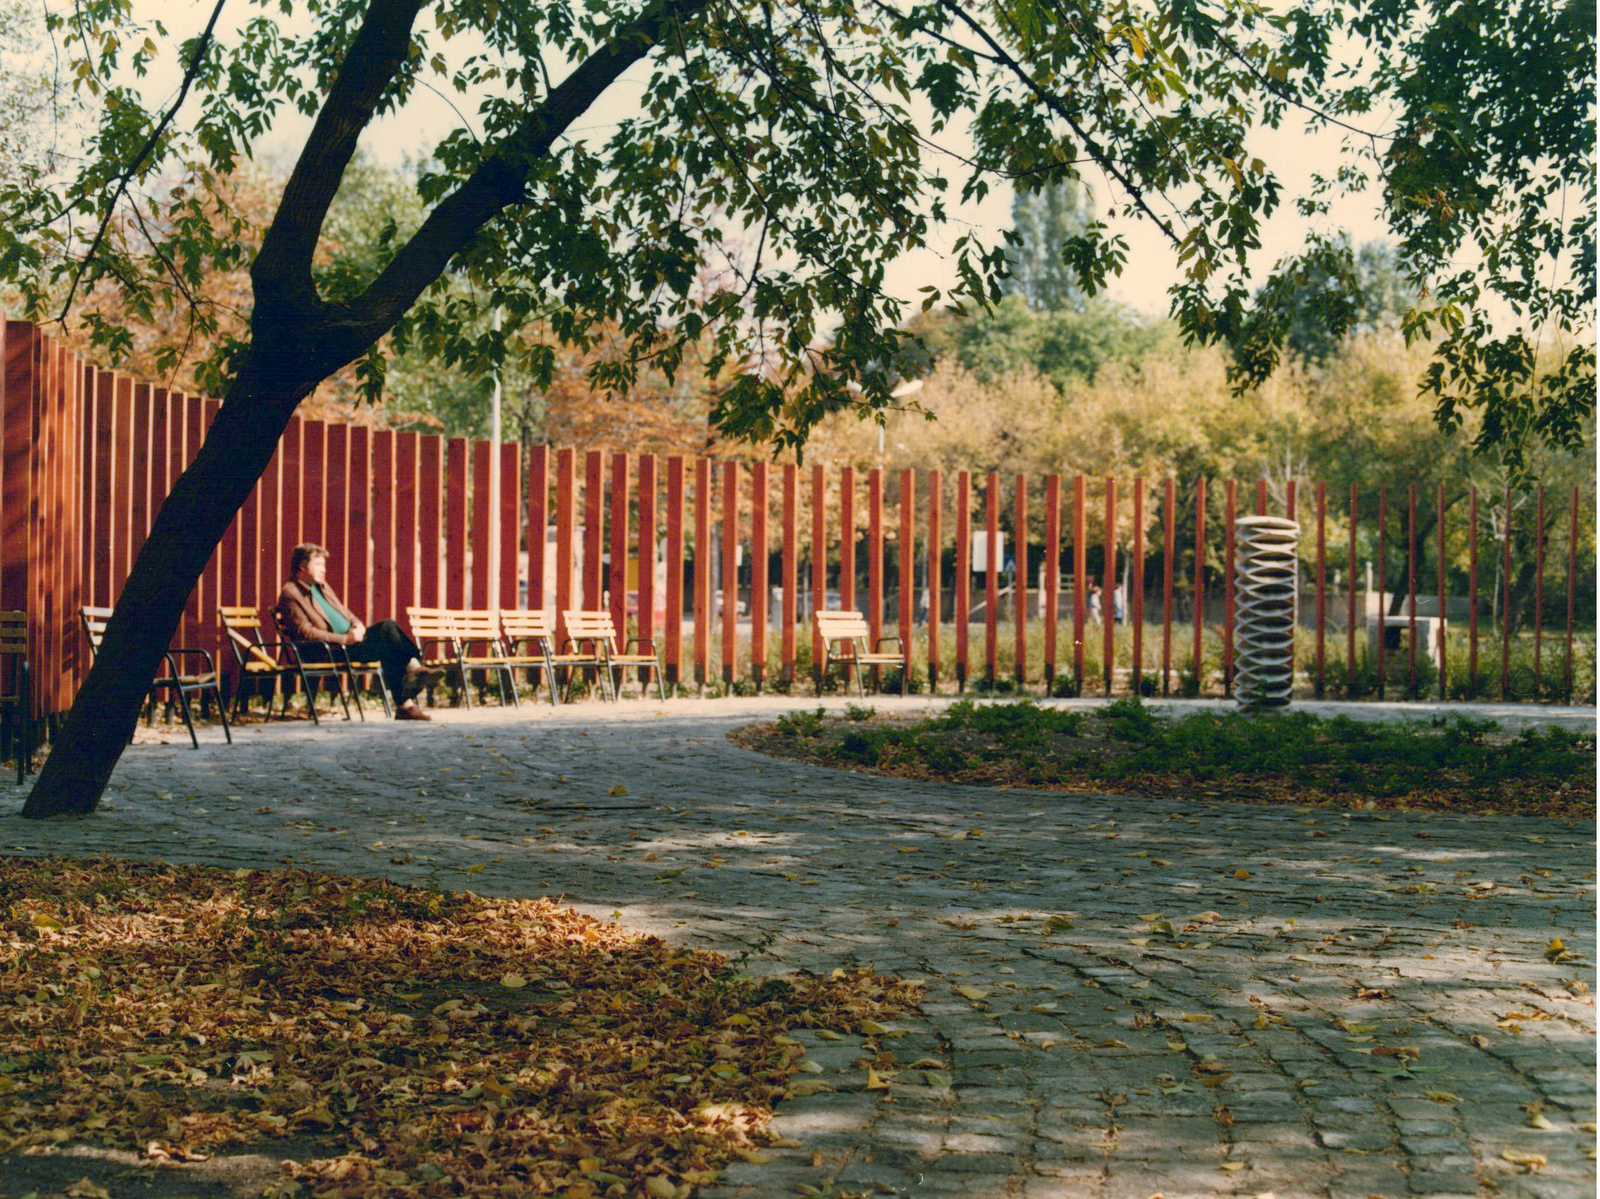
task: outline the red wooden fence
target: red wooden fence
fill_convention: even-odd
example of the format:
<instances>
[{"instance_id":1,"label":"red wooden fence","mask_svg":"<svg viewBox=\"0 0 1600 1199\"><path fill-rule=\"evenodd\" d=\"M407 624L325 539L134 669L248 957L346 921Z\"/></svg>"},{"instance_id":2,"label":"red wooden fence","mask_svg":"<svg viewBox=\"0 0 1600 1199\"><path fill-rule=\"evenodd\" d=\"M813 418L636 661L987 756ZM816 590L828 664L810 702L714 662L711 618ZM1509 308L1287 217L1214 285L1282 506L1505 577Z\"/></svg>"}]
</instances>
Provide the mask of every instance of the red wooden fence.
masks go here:
<instances>
[{"instance_id":1,"label":"red wooden fence","mask_svg":"<svg viewBox=\"0 0 1600 1199\"><path fill-rule=\"evenodd\" d=\"M295 419L195 588L176 641L218 652L217 605L271 606L293 545L310 539L328 547L330 580L368 620L403 619L407 606L609 606L621 626L658 641L670 681L789 686L813 674L822 649L805 630L817 606L862 607L875 633L900 635L907 674L927 682L1169 692L1198 685L1212 693L1229 691L1236 484L1193 482L980 475L869 468L859 495L856 468L735 463L614 452L501 446L496 495L491 443ZM162 500L198 448L218 405L94 368L24 322L3 325L4 387L0 418L0 606L29 611L38 715L65 711L89 663L76 618L80 604L113 604ZM1419 594L1444 612L1453 558L1466 559L1465 668L1471 694L1510 695L1514 633L1506 620L1515 569L1533 569L1532 662L1559 674L1555 692L1572 695L1580 588L1593 595L1592 554L1579 574L1584 505L1577 489L1550 505L1543 490L1504 498L1490 521L1474 488L1438 489L1430 556L1418 534L1419 497L1409 486L1404 509L1353 489L1341 512L1320 483L1304 514L1306 635L1313 644L1299 661L1314 692L1352 690L1366 643L1362 589L1352 585L1364 552L1373 558L1375 603L1396 609L1408 647L1390 675L1386 637L1377 637L1377 691L1421 696L1433 653L1417 640ZM1565 567L1565 624L1546 654L1544 608L1550 559ZM1500 652L1499 680L1480 678L1481 603L1490 597ZM1349 552L1328 562L1329 524L1344 522ZM1493 597L1480 596L1479 543L1496 577ZM1087 587L1101 587L1100 628L1091 630ZM1394 564L1407 580L1398 598L1386 593ZM1436 693L1453 694L1448 655ZM1252 508L1268 510L1268 487L1258 483ZM1133 627L1120 637L1111 617L1125 613ZM1146 641L1146 613L1162 632Z\"/></svg>"}]
</instances>

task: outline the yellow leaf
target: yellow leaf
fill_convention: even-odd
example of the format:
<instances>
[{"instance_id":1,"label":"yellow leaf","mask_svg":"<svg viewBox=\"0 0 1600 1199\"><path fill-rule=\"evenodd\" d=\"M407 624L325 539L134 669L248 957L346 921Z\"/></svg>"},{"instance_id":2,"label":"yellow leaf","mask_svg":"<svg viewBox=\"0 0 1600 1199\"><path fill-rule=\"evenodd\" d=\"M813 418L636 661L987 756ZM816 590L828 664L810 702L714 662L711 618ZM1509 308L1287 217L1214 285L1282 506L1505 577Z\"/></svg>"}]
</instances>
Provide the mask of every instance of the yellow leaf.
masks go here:
<instances>
[{"instance_id":1,"label":"yellow leaf","mask_svg":"<svg viewBox=\"0 0 1600 1199\"><path fill-rule=\"evenodd\" d=\"M758 1150L735 1147L733 1150L734 1154L750 1164L762 1165L770 1163L772 1159Z\"/></svg>"},{"instance_id":2,"label":"yellow leaf","mask_svg":"<svg viewBox=\"0 0 1600 1199\"><path fill-rule=\"evenodd\" d=\"M626 788L619 784L612 787L608 790L607 794L611 796L624 796L628 794Z\"/></svg>"},{"instance_id":3,"label":"yellow leaf","mask_svg":"<svg viewBox=\"0 0 1600 1199\"><path fill-rule=\"evenodd\" d=\"M905 854L906 853L916 853L921 852L920 847L900 847L898 852Z\"/></svg>"},{"instance_id":4,"label":"yellow leaf","mask_svg":"<svg viewBox=\"0 0 1600 1199\"><path fill-rule=\"evenodd\" d=\"M467 873L477 873L482 872L485 868L487 864L481 863L468 867L466 870Z\"/></svg>"},{"instance_id":5,"label":"yellow leaf","mask_svg":"<svg viewBox=\"0 0 1600 1199\"><path fill-rule=\"evenodd\" d=\"M833 1087L828 1082L821 1080L800 1080L790 1084L787 1088L787 1096L796 1098L820 1093L833 1091Z\"/></svg>"},{"instance_id":6,"label":"yellow leaf","mask_svg":"<svg viewBox=\"0 0 1600 1199\"><path fill-rule=\"evenodd\" d=\"M1555 1130L1557 1126L1540 1112L1530 1113L1527 1123L1531 1127L1537 1129L1549 1131Z\"/></svg>"},{"instance_id":7,"label":"yellow leaf","mask_svg":"<svg viewBox=\"0 0 1600 1199\"><path fill-rule=\"evenodd\" d=\"M1136 946L1143 946L1148 944L1151 939L1147 937L1128 938L1129 943Z\"/></svg>"},{"instance_id":8,"label":"yellow leaf","mask_svg":"<svg viewBox=\"0 0 1600 1199\"><path fill-rule=\"evenodd\" d=\"M645 1192L652 1199L676 1199L677 1189L673 1183L662 1175L651 1175L645 1179Z\"/></svg>"},{"instance_id":9,"label":"yellow leaf","mask_svg":"<svg viewBox=\"0 0 1600 1199\"><path fill-rule=\"evenodd\" d=\"M861 1021L860 1027L863 1034L871 1036L876 1036L885 1035L888 1030L873 1020L867 1019Z\"/></svg>"},{"instance_id":10,"label":"yellow leaf","mask_svg":"<svg viewBox=\"0 0 1600 1199\"><path fill-rule=\"evenodd\" d=\"M1447 1091L1439 1090L1429 1090L1424 1092L1425 1098L1437 1103L1450 1103L1459 1102L1459 1096Z\"/></svg>"},{"instance_id":11,"label":"yellow leaf","mask_svg":"<svg viewBox=\"0 0 1600 1199\"><path fill-rule=\"evenodd\" d=\"M981 1000L991 993L987 988L964 985L953 988L956 993L973 1001Z\"/></svg>"},{"instance_id":12,"label":"yellow leaf","mask_svg":"<svg viewBox=\"0 0 1600 1199\"><path fill-rule=\"evenodd\" d=\"M522 976L514 972L509 972L501 976L499 981L501 986L508 989L518 989L526 986L527 980Z\"/></svg>"},{"instance_id":13,"label":"yellow leaf","mask_svg":"<svg viewBox=\"0 0 1600 1199\"><path fill-rule=\"evenodd\" d=\"M1242 881L1251 878L1251 873L1242 868L1238 868L1233 874L1234 879Z\"/></svg>"},{"instance_id":14,"label":"yellow leaf","mask_svg":"<svg viewBox=\"0 0 1600 1199\"><path fill-rule=\"evenodd\" d=\"M888 1090L888 1083L878 1074L874 1068L869 1065L867 1069L867 1075L866 1090Z\"/></svg>"},{"instance_id":15,"label":"yellow leaf","mask_svg":"<svg viewBox=\"0 0 1600 1199\"><path fill-rule=\"evenodd\" d=\"M1245 1168L1245 1163L1241 1162L1226 1162L1221 1164L1220 1168L1225 1171L1237 1171Z\"/></svg>"},{"instance_id":16,"label":"yellow leaf","mask_svg":"<svg viewBox=\"0 0 1600 1199\"><path fill-rule=\"evenodd\" d=\"M835 1042L844 1040L843 1035L835 1031L828 1029L819 1029L816 1035L821 1039Z\"/></svg>"},{"instance_id":17,"label":"yellow leaf","mask_svg":"<svg viewBox=\"0 0 1600 1199\"><path fill-rule=\"evenodd\" d=\"M1513 1164L1524 1166L1531 1171L1547 1164L1547 1158L1542 1154L1522 1150L1506 1149L1501 1152L1500 1156L1505 1160Z\"/></svg>"}]
</instances>

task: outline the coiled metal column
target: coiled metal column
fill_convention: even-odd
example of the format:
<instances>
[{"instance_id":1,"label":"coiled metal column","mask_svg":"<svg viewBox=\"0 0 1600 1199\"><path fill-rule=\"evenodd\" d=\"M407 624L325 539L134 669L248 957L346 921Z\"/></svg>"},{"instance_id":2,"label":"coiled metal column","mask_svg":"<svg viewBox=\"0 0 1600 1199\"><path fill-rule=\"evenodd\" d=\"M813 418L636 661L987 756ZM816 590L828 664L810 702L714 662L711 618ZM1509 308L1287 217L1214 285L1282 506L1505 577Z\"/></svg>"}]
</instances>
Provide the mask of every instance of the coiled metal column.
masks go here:
<instances>
[{"instance_id":1,"label":"coiled metal column","mask_svg":"<svg viewBox=\"0 0 1600 1199\"><path fill-rule=\"evenodd\" d=\"M1281 706L1290 703L1293 679L1293 643L1297 609L1297 550L1300 527L1296 521L1266 516L1240 516L1235 526L1239 559L1236 578L1234 634L1234 690L1240 703L1249 707Z\"/></svg>"}]
</instances>

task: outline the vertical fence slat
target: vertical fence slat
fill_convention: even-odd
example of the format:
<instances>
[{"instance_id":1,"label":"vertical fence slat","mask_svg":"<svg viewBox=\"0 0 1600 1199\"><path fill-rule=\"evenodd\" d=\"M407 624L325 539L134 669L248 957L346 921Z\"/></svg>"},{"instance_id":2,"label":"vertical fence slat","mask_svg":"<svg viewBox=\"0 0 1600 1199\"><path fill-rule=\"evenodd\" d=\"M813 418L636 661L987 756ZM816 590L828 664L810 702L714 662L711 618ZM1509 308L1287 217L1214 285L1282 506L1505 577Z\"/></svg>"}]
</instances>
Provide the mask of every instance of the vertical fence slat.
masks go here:
<instances>
[{"instance_id":1,"label":"vertical fence slat","mask_svg":"<svg viewBox=\"0 0 1600 1199\"><path fill-rule=\"evenodd\" d=\"M1500 697L1503 702L1510 698L1509 650L1511 637L1511 552L1512 530L1512 490L1508 484L1504 496L1504 533L1502 551L1501 627L1501 677Z\"/></svg>"},{"instance_id":2,"label":"vertical fence slat","mask_svg":"<svg viewBox=\"0 0 1600 1199\"><path fill-rule=\"evenodd\" d=\"M869 646L875 650L882 635L884 592L884 520L883 516L884 494L884 478L882 467L872 467L868 473L868 526L867 549Z\"/></svg>"},{"instance_id":3,"label":"vertical fence slat","mask_svg":"<svg viewBox=\"0 0 1600 1199\"><path fill-rule=\"evenodd\" d=\"M971 576L970 524L971 520L971 472L962 471L957 474L956 502L954 604L956 672L958 690L964 689L969 673L969 651Z\"/></svg>"},{"instance_id":4,"label":"vertical fence slat","mask_svg":"<svg viewBox=\"0 0 1600 1199\"><path fill-rule=\"evenodd\" d=\"M985 677L991 688L997 680L997 660L1000 554L999 507L999 486L997 473L992 471L985 475L984 511L985 550L983 560L985 587Z\"/></svg>"},{"instance_id":5,"label":"vertical fence slat","mask_svg":"<svg viewBox=\"0 0 1600 1199\"><path fill-rule=\"evenodd\" d=\"M371 527L372 543L371 586L371 619L402 619L395 604L395 553L396 543L395 480L396 471L395 436L393 430L376 430L371 437Z\"/></svg>"},{"instance_id":6,"label":"vertical fence slat","mask_svg":"<svg viewBox=\"0 0 1600 1199\"><path fill-rule=\"evenodd\" d=\"M1478 496L1477 489L1474 485L1469 487L1469 520L1468 540L1469 554L1468 679L1466 692L1469 697L1476 697L1479 685L1478 668L1478 579L1477 558L1479 529Z\"/></svg>"},{"instance_id":7,"label":"vertical fence slat","mask_svg":"<svg viewBox=\"0 0 1600 1199\"><path fill-rule=\"evenodd\" d=\"M324 422L307 420L302 427L301 510L301 540L325 545L324 515L326 491L325 457L326 445L326 426Z\"/></svg>"},{"instance_id":8,"label":"vertical fence slat","mask_svg":"<svg viewBox=\"0 0 1600 1199\"><path fill-rule=\"evenodd\" d=\"M1136 476L1133 482L1133 551L1130 567L1128 614L1132 627L1131 664L1132 694L1142 696L1144 609L1144 512L1145 482L1142 476Z\"/></svg>"},{"instance_id":9,"label":"vertical fence slat","mask_svg":"<svg viewBox=\"0 0 1600 1199\"><path fill-rule=\"evenodd\" d=\"M1084 476L1080 474L1074 478L1073 520L1072 544L1074 559L1074 613L1073 617L1074 637L1074 685L1078 694L1082 695L1085 685L1084 678L1087 554L1086 484Z\"/></svg>"},{"instance_id":10,"label":"vertical fence slat","mask_svg":"<svg viewBox=\"0 0 1600 1199\"><path fill-rule=\"evenodd\" d=\"M148 535L153 510L150 505L151 443L152 432L151 423L152 389L148 383L136 383L132 390L133 436L131 471L131 532L129 554L130 562L136 558ZM49 429L52 437L57 433L56 421L51 420ZM52 394L55 389L58 372L52 370Z\"/></svg>"},{"instance_id":11,"label":"vertical fence slat","mask_svg":"<svg viewBox=\"0 0 1600 1199\"><path fill-rule=\"evenodd\" d=\"M241 603L251 603L257 611L272 604L282 581L286 560L281 541L283 447L281 437L260 480L260 505L257 518L256 589L252 596L241 598Z\"/></svg>"},{"instance_id":12,"label":"vertical fence slat","mask_svg":"<svg viewBox=\"0 0 1600 1199\"><path fill-rule=\"evenodd\" d=\"M370 621L371 599L370 573L372 564L370 540L371 489L370 430L363 426L350 426L348 443L346 575L347 601L353 612Z\"/></svg>"},{"instance_id":13,"label":"vertical fence slat","mask_svg":"<svg viewBox=\"0 0 1600 1199\"><path fill-rule=\"evenodd\" d=\"M902 653L902 694L908 694L911 687L915 573L915 470L910 468L901 469L899 481L900 523L898 542L898 632Z\"/></svg>"},{"instance_id":14,"label":"vertical fence slat","mask_svg":"<svg viewBox=\"0 0 1600 1199\"><path fill-rule=\"evenodd\" d=\"M204 414L202 402L197 396L183 396L182 404L183 449L179 475L191 464L204 437ZM183 626L185 644L194 645L200 641L200 620L203 586L203 575L192 588L186 604ZM115 602L116 589L108 576L107 603ZM103 373L100 382L101 387L111 386L112 377ZM108 512L106 529L110 528Z\"/></svg>"},{"instance_id":15,"label":"vertical fence slat","mask_svg":"<svg viewBox=\"0 0 1600 1199\"><path fill-rule=\"evenodd\" d=\"M710 535L712 499L712 466L707 458L697 458L695 465L694 592L694 667L696 684L703 686L706 680L709 654L710 588L714 555Z\"/></svg>"},{"instance_id":16,"label":"vertical fence slat","mask_svg":"<svg viewBox=\"0 0 1600 1199\"><path fill-rule=\"evenodd\" d=\"M1316 679L1314 693L1316 698L1322 699L1325 689L1327 592L1326 587L1326 482L1318 482L1316 486L1316 518L1317 522L1316 545L1315 631L1316 643Z\"/></svg>"},{"instance_id":17,"label":"vertical fence slat","mask_svg":"<svg viewBox=\"0 0 1600 1199\"><path fill-rule=\"evenodd\" d=\"M575 564L577 512L575 453L570 449L562 449L557 454L555 487L556 519L556 558L555 599L558 642L564 646L566 638L565 612L573 607L573 577Z\"/></svg>"},{"instance_id":18,"label":"vertical fence slat","mask_svg":"<svg viewBox=\"0 0 1600 1199\"><path fill-rule=\"evenodd\" d=\"M1568 549L1566 604L1564 675L1564 703L1572 703L1574 683L1573 651L1577 562L1577 548L1579 529L1579 489L1575 487L1571 491Z\"/></svg>"},{"instance_id":19,"label":"vertical fence slat","mask_svg":"<svg viewBox=\"0 0 1600 1199\"><path fill-rule=\"evenodd\" d=\"M926 541L926 565L928 597L927 642L929 689L931 694L937 692L940 661L942 567L942 479L940 470L934 469L928 472L928 531Z\"/></svg>"},{"instance_id":20,"label":"vertical fence slat","mask_svg":"<svg viewBox=\"0 0 1600 1199\"><path fill-rule=\"evenodd\" d=\"M1164 482L1163 509L1163 634L1162 661L1162 692L1164 696L1170 693L1172 648L1172 634L1175 576L1176 524L1176 481L1169 477Z\"/></svg>"},{"instance_id":21,"label":"vertical fence slat","mask_svg":"<svg viewBox=\"0 0 1600 1199\"><path fill-rule=\"evenodd\" d=\"M521 449L519 444L509 442L501 445L501 492L498 500L500 508L500 594L496 602L503 608L518 608L522 592L521 549L523 542L521 523L522 516Z\"/></svg>"},{"instance_id":22,"label":"vertical fence slat","mask_svg":"<svg viewBox=\"0 0 1600 1199\"><path fill-rule=\"evenodd\" d=\"M527 607L531 610L544 610L550 606L550 583L546 554L549 532L550 449L545 443L530 446L527 485L527 522L526 545L529 561Z\"/></svg>"},{"instance_id":23,"label":"vertical fence slat","mask_svg":"<svg viewBox=\"0 0 1600 1199\"><path fill-rule=\"evenodd\" d=\"M464 506L470 518L465 544L470 547L470 566L465 566L464 571L469 577L466 603L473 609L481 610L489 608L494 601L489 592L489 558L496 548L490 544L490 528L493 499L490 483L492 446L487 440L473 439L467 443L471 474L471 491L469 503Z\"/></svg>"},{"instance_id":24,"label":"vertical fence slat","mask_svg":"<svg viewBox=\"0 0 1600 1199\"><path fill-rule=\"evenodd\" d=\"M443 482L441 472L444 449L443 439L436 435L421 435L419 439L419 453L417 487L417 528L419 547L418 606L434 608L441 606L440 572L443 537L442 490Z\"/></svg>"},{"instance_id":25,"label":"vertical fence slat","mask_svg":"<svg viewBox=\"0 0 1600 1199\"><path fill-rule=\"evenodd\" d=\"M751 676L759 691L765 681L768 633L769 565L768 524L769 509L768 466L763 460L752 465L751 478L751 573L750 596L751 630Z\"/></svg>"},{"instance_id":26,"label":"vertical fence slat","mask_svg":"<svg viewBox=\"0 0 1600 1199\"><path fill-rule=\"evenodd\" d=\"M657 458L654 453L644 453L639 456L637 488L638 635L652 650L657 648L656 606L661 598L656 591L657 531L658 527L657 504L658 493Z\"/></svg>"},{"instance_id":27,"label":"vertical fence slat","mask_svg":"<svg viewBox=\"0 0 1600 1199\"><path fill-rule=\"evenodd\" d=\"M197 635L192 644L197 648L209 650L215 654L221 647L218 642L217 607L220 602L231 602L222 594L221 585L220 558L215 552L211 558L204 578L205 592L205 601L202 605ZM209 437L209 432L220 409L220 401L207 398L202 403L203 440Z\"/></svg>"},{"instance_id":28,"label":"vertical fence slat","mask_svg":"<svg viewBox=\"0 0 1600 1199\"><path fill-rule=\"evenodd\" d=\"M417 500L418 435L411 431L396 433L394 439L393 596L391 608L393 619L404 622L406 607L419 605L417 574L418 519Z\"/></svg>"},{"instance_id":29,"label":"vertical fence slat","mask_svg":"<svg viewBox=\"0 0 1600 1199\"><path fill-rule=\"evenodd\" d=\"M721 510L722 555L721 564L721 672L724 683L731 685L739 674L737 631L739 525L740 521L740 469L737 461L727 461L723 467L723 490Z\"/></svg>"},{"instance_id":30,"label":"vertical fence slat","mask_svg":"<svg viewBox=\"0 0 1600 1199\"><path fill-rule=\"evenodd\" d=\"M795 680L796 630L799 609L798 598L798 471L795 463L784 463L782 473L782 622L781 643L782 681L791 688Z\"/></svg>"},{"instance_id":31,"label":"vertical fence slat","mask_svg":"<svg viewBox=\"0 0 1600 1199\"><path fill-rule=\"evenodd\" d=\"M1224 696L1232 694L1234 659L1233 631L1236 599L1236 577L1235 568L1237 503L1236 480L1228 479L1225 489L1224 531L1224 608L1222 634L1222 667ZM1265 498L1265 482L1258 484L1258 514L1264 514Z\"/></svg>"},{"instance_id":32,"label":"vertical fence slat","mask_svg":"<svg viewBox=\"0 0 1600 1199\"><path fill-rule=\"evenodd\" d=\"M1018 473L1015 479L1014 510L1014 536L1013 559L1015 564L1012 605L1015 641L1014 675L1019 688L1025 685L1027 678L1028 591L1027 587L1028 541L1027 483L1025 474Z\"/></svg>"},{"instance_id":33,"label":"vertical fence slat","mask_svg":"<svg viewBox=\"0 0 1600 1199\"><path fill-rule=\"evenodd\" d=\"M1044 625L1044 674L1046 695L1053 693L1057 662L1057 640L1059 612L1060 566L1060 477L1058 473L1049 473L1045 480L1045 547L1043 589L1041 600Z\"/></svg>"},{"instance_id":34,"label":"vertical fence slat","mask_svg":"<svg viewBox=\"0 0 1600 1199\"><path fill-rule=\"evenodd\" d=\"M664 584L664 666L669 684L677 685L682 677L681 641L682 637L684 562L684 458L674 455L667 458L666 503L666 570Z\"/></svg>"},{"instance_id":35,"label":"vertical fence slat","mask_svg":"<svg viewBox=\"0 0 1600 1199\"><path fill-rule=\"evenodd\" d=\"M1257 480L1255 491L1255 514L1259 516L1267 516L1268 506L1268 485L1265 479Z\"/></svg>"},{"instance_id":36,"label":"vertical fence slat","mask_svg":"<svg viewBox=\"0 0 1600 1199\"><path fill-rule=\"evenodd\" d=\"M284 559L276 565L279 571L286 569L288 550L301 543L301 518L300 491L303 459L304 423L300 417L291 417L280 440L280 450L283 460L280 482L280 535L285 551Z\"/></svg>"},{"instance_id":37,"label":"vertical fence slat","mask_svg":"<svg viewBox=\"0 0 1600 1199\"><path fill-rule=\"evenodd\" d=\"M617 635L616 650L621 651L627 642L628 550L629 540L630 486L630 454L620 451L612 454L611 473L609 531L610 563L610 612ZM642 557L637 562L637 570L643 572L644 564Z\"/></svg>"},{"instance_id":38,"label":"vertical fence slat","mask_svg":"<svg viewBox=\"0 0 1600 1199\"><path fill-rule=\"evenodd\" d=\"M1117 551L1117 479L1113 475L1105 479L1105 536L1102 575L1102 622L1103 684L1104 694L1110 695L1113 687L1115 654L1115 626Z\"/></svg>"},{"instance_id":39,"label":"vertical fence slat","mask_svg":"<svg viewBox=\"0 0 1600 1199\"><path fill-rule=\"evenodd\" d=\"M1436 510L1437 515L1436 526L1437 566L1436 571L1437 603L1438 696L1441 702L1447 698L1448 644L1446 630L1447 577L1446 570L1446 507L1445 486L1442 482L1437 485Z\"/></svg>"},{"instance_id":40,"label":"vertical fence slat","mask_svg":"<svg viewBox=\"0 0 1600 1199\"><path fill-rule=\"evenodd\" d=\"M1545 515L1544 488L1541 483L1536 490L1534 600L1534 688L1532 698L1540 698L1542 693L1542 635L1543 613L1544 549L1544 519Z\"/></svg>"},{"instance_id":41,"label":"vertical fence slat","mask_svg":"<svg viewBox=\"0 0 1600 1199\"><path fill-rule=\"evenodd\" d=\"M1196 683L1197 694L1203 694L1205 682L1203 664L1204 592L1205 532L1206 502L1206 480L1202 477L1196 481L1196 501L1194 589L1194 612L1192 662Z\"/></svg>"},{"instance_id":42,"label":"vertical fence slat","mask_svg":"<svg viewBox=\"0 0 1600 1199\"><path fill-rule=\"evenodd\" d=\"M1356 653L1358 542L1358 521L1359 513L1357 484L1351 483L1349 490L1349 522L1347 618L1347 658L1346 662L1347 682L1347 693L1353 691L1356 679Z\"/></svg>"},{"instance_id":43,"label":"vertical fence slat","mask_svg":"<svg viewBox=\"0 0 1600 1199\"><path fill-rule=\"evenodd\" d=\"M1387 484L1380 484L1378 506L1377 557L1378 643L1377 647L1378 693L1380 699L1384 697L1386 688L1387 634L1386 572L1387 518Z\"/></svg>"},{"instance_id":44,"label":"vertical fence slat","mask_svg":"<svg viewBox=\"0 0 1600 1199\"><path fill-rule=\"evenodd\" d=\"M88 535L86 565L88 573L87 602L95 606L108 606L111 601L109 577L110 551L108 532L111 488L110 471L110 449L114 417L114 403L104 385L105 373L89 366L85 371L90 399L86 457L89 463L86 496ZM26 438L13 441L8 434L6 441L6 478L10 478L10 464L14 454L26 451ZM182 467L182 402L180 397L176 402L180 416L177 432L177 469ZM15 352L11 341L20 322L6 324L8 362ZM4 499L7 523L15 511L8 493Z\"/></svg>"},{"instance_id":45,"label":"vertical fence slat","mask_svg":"<svg viewBox=\"0 0 1600 1199\"><path fill-rule=\"evenodd\" d=\"M841 610L853 610L857 609L856 590L856 523L855 500L855 472L853 467L844 466L840 474L840 525L841 533L839 589Z\"/></svg>"},{"instance_id":46,"label":"vertical fence slat","mask_svg":"<svg viewBox=\"0 0 1600 1199\"><path fill-rule=\"evenodd\" d=\"M824 467L817 463L812 470L812 509L811 574L813 611L818 612L825 611L827 566L826 547L826 479ZM819 692L824 651L821 634L814 619L812 623L812 675Z\"/></svg>"},{"instance_id":47,"label":"vertical fence slat","mask_svg":"<svg viewBox=\"0 0 1600 1199\"><path fill-rule=\"evenodd\" d=\"M602 606L602 592L604 585L603 559L604 505L604 451L590 450L585 455L583 511L582 566L582 592L581 605L586 610L596 610Z\"/></svg>"},{"instance_id":48,"label":"vertical fence slat","mask_svg":"<svg viewBox=\"0 0 1600 1199\"><path fill-rule=\"evenodd\" d=\"M324 469L326 478L323 545L329 549L329 575L341 597L348 597L351 590L351 579L348 567L348 523L350 507L349 486L349 427L342 424L328 424L325 431Z\"/></svg>"},{"instance_id":49,"label":"vertical fence slat","mask_svg":"<svg viewBox=\"0 0 1600 1199\"><path fill-rule=\"evenodd\" d=\"M1418 559L1416 485L1412 482L1408 485L1407 540L1407 574L1408 578L1407 595L1408 619L1408 699L1417 698L1416 658L1417 648L1416 642L1417 620L1416 608Z\"/></svg>"},{"instance_id":50,"label":"vertical fence slat","mask_svg":"<svg viewBox=\"0 0 1600 1199\"><path fill-rule=\"evenodd\" d=\"M120 594L131 566L133 420L132 379L119 374L115 378L116 417L113 448L113 485L111 514L113 537L112 591L113 603ZM29 440L30 444L35 431L30 420Z\"/></svg>"}]
</instances>

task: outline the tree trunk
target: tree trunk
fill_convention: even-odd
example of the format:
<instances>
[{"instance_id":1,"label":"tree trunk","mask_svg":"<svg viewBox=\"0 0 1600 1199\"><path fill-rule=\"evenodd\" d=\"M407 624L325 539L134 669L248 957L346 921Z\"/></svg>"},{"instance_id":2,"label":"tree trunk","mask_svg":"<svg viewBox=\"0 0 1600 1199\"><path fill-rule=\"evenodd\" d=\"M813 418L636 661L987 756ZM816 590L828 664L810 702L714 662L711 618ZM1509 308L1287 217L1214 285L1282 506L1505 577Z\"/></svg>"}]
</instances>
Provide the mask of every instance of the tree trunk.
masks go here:
<instances>
[{"instance_id":1,"label":"tree trunk","mask_svg":"<svg viewBox=\"0 0 1600 1199\"><path fill-rule=\"evenodd\" d=\"M100 649L21 813L30 819L93 812L134 729L150 680L156 676L192 589L230 523L263 472L292 413L309 388L281 376L270 385L252 385L248 380L268 373L245 370L230 392L192 465L179 477L159 512L121 592Z\"/></svg>"}]
</instances>

